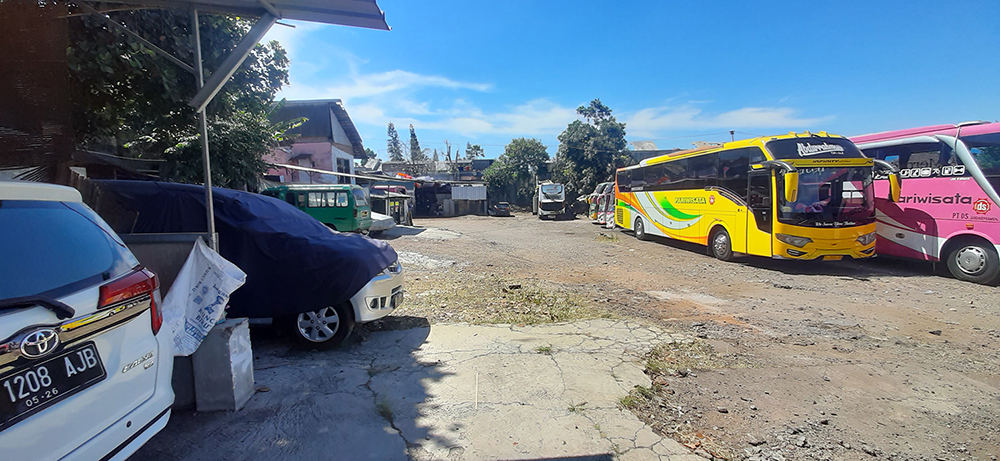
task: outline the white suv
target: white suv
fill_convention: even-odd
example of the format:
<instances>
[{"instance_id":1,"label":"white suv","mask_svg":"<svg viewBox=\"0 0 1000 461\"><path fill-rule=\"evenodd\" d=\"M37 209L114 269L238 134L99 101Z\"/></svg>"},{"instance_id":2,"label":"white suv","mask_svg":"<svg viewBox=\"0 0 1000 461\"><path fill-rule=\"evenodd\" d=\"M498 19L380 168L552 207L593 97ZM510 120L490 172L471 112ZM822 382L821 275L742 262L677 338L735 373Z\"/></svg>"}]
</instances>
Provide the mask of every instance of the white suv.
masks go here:
<instances>
[{"instance_id":1,"label":"white suv","mask_svg":"<svg viewBox=\"0 0 1000 461\"><path fill-rule=\"evenodd\" d=\"M72 188L43 184L0 181L0 448L4 460L124 460L166 425L174 397L171 386L172 348L166 334L157 336L162 322L158 281L153 273L143 268L110 227L82 202L80 193Z\"/></svg>"}]
</instances>

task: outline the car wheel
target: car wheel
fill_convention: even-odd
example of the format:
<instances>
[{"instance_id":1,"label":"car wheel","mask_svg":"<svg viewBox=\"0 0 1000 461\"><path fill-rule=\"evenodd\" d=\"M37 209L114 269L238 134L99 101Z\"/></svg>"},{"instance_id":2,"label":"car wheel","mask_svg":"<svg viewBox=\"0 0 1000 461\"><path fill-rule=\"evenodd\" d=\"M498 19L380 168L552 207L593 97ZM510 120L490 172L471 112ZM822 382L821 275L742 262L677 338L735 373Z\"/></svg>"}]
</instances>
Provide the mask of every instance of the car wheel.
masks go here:
<instances>
[{"instance_id":1,"label":"car wheel","mask_svg":"<svg viewBox=\"0 0 1000 461\"><path fill-rule=\"evenodd\" d=\"M311 311L285 317L284 323L298 345L305 348L325 350L339 346L344 342L353 330L354 324L352 308L349 303L344 303L337 306L326 307L315 311Z\"/></svg>"},{"instance_id":2,"label":"car wheel","mask_svg":"<svg viewBox=\"0 0 1000 461\"><path fill-rule=\"evenodd\" d=\"M711 255L720 260L727 261L732 260L733 256L730 237L727 231L719 226L712 234L709 241Z\"/></svg>"},{"instance_id":3,"label":"car wheel","mask_svg":"<svg viewBox=\"0 0 1000 461\"><path fill-rule=\"evenodd\" d=\"M635 237L639 240L648 240L648 235L644 231L643 221L641 217L636 219L634 227L634 233Z\"/></svg>"},{"instance_id":4,"label":"car wheel","mask_svg":"<svg viewBox=\"0 0 1000 461\"><path fill-rule=\"evenodd\" d=\"M989 284L995 281L1000 270L1000 260L995 249L991 245L987 245L983 242L975 240L964 240L952 246L947 256L947 266L951 274L958 279L981 284Z\"/></svg>"}]
</instances>

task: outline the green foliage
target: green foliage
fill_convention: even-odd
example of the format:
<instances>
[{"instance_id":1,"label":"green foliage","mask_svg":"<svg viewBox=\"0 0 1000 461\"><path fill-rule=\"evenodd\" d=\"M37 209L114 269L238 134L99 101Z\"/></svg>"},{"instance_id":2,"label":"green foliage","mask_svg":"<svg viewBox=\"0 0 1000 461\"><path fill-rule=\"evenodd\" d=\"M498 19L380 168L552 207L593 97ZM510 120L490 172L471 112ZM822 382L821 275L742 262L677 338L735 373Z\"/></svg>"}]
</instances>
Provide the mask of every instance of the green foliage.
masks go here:
<instances>
[{"instance_id":1,"label":"green foliage","mask_svg":"<svg viewBox=\"0 0 1000 461\"><path fill-rule=\"evenodd\" d=\"M428 156L421 150L420 145L415 132L414 126L410 123L409 127L410 135L410 160L414 163L426 163L428 160Z\"/></svg>"},{"instance_id":2,"label":"green foliage","mask_svg":"<svg viewBox=\"0 0 1000 461\"><path fill-rule=\"evenodd\" d=\"M269 120L270 113L250 110L239 110L224 116L210 116L208 126L213 186L235 189L256 190L263 172L271 167L262 159L285 138L285 132L301 125L306 119L302 118L274 123ZM181 135L179 142L164 151L164 156L167 161L167 177L174 181L192 183L204 183L203 160L199 130L192 126Z\"/></svg>"},{"instance_id":3,"label":"green foliage","mask_svg":"<svg viewBox=\"0 0 1000 461\"><path fill-rule=\"evenodd\" d=\"M572 122L557 138L560 142L553 171L553 180L566 185L567 201L571 201L594 190L597 184L613 178L616 169L633 164L633 160L626 152L625 124L618 122L612 114L612 110L601 103L600 99L595 99L586 106L580 106L576 112L585 119Z\"/></svg>"},{"instance_id":4,"label":"green foliage","mask_svg":"<svg viewBox=\"0 0 1000 461\"><path fill-rule=\"evenodd\" d=\"M522 206L529 204L534 193L534 184L533 172L537 172L549 159L546 147L537 139L518 138L512 140L505 148L504 153L488 168L484 172L484 181L486 182L488 194L500 201L507 201Z\"/></svg>"},{"instance_id":5,"label":"green foliage","mask_svg":"<svg viewBox=\"0 0 1000 461\"><path fill-rule=\"evenodd\" d=\"M367 158L372 159L377 157L377 153L371 149L366 147L365 149L365 153Z\"/></svg>"},{"instance_id":6,"label":"green foliage","mask_svg":"<svg viewBox=\"0 0 1000 461\"><path fill-rule=\"evenodd\" d=\"M479 144L473 145L467 141L467 146L465 150L466 159L472 160L481 157L485 156L483 149Z\"/></svg>"},{"instance_id":7,"label":"green foliage","mask_svg":"<svg viewBox=\"0 0 1000 461\"><path fill-rule=\"evenodd\" d=\"M395 162L402 162L406 160L403 154L402 145L395 127L393 123L389 122L387 129L387 134L388 138L387 145L387 151L389 156L389 160Z\"/></svg>"},{"instance_id":8,"label":"green foliage","mask_svg":"<svg viewBox=\"0 0 1000 461\"><path fill-rule=\"evenodd\" d=\"M200 147L196 147L198 117L187 103L196 93L195 77L132 38L111 29L97 17L85 15L68 18L71 45L67 50L72 89L73 119L77 142L94 149L115 151L121 155L167 157L174 165L174 180L194 181L201 177ZM208 107L211 136L223 136L227 139L211 139L213 169L220 168L220 184L249 185L257 181L250 176L263 174L267 167L260 156L267 153L279 128L267 122L266 117L277 91L288 82L288 59L284 50L275 40L265 44L258 44ZM190 64L194 64L190 11L170 9L137 9L107 13L110 17L171 54ZM217 15L200 15L204 68L208 76L215 70L253 24L252 19ZM196 160L185 153L192 149L199 152ZM184 163L197 160L197 166Z\"/></svg>"}]
</instances>

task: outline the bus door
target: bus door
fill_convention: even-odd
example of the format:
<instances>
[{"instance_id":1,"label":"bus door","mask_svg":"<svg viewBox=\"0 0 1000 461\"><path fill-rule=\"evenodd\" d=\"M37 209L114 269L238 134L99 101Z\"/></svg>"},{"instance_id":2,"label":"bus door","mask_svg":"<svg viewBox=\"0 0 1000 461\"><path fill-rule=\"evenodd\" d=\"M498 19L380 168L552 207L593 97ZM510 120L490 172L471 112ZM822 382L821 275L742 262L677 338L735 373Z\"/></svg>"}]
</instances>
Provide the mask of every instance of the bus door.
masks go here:
<instances>
[{"instance_id":1,"label":"bus door","mask_svg":"<svg viewBox=\"0 0 1000 461\"><path fill-rule=\"evenodd\" d=\"M773 208L772 175L770 170L751 171L748 176L749 185L747 202L748 206L746 229L747 254L770 257L772 253L772 220Z\"/></svg>"}]
</instances>

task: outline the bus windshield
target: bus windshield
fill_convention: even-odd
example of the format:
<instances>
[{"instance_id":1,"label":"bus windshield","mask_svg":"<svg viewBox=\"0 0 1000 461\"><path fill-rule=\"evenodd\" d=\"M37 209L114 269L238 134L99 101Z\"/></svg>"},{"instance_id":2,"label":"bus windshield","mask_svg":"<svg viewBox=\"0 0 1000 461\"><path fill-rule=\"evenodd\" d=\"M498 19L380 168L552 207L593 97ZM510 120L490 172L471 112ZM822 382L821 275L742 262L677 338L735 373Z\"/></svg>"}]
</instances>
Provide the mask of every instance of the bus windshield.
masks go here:
<instances>
[{"instance_id":1,"label":"bus windshield","mask_svg":"<svg viewBox=\"0 0 1000 461\"><path fill-rule=\"evenodd\" d=\"M779 193L778 212L778 220L788 224L812 227L837 227L863 225L875 220L872 172L870 167L823 167L819 168L799 168L799 188L796 202L785 202ZM777 191L783 190L784 184L783 175L778 175Z\"/></svg>"},{"instance_id":2,"label":"bus windshield","mask_svg":"<svg viewBox=\"0 0 1000 461\"><path fill-rule=\"evenodd\" d=\"M962 141L968 147L980 169L995 189L1000 189L1000 133L992 133L976 136L962 137Z\"/></svg>"},{"instance_id":3,"label":"bus windshield","mask_svg":"<svg viewBox=\"0 0 1000 461\"><path fill-rule=\"evenodd\" d=\"M543 185L541 188L543 193L550 194L559 194L562 190L562 186L557 184L551 184L549 185Z\"/></svg>"}]
</instances>

